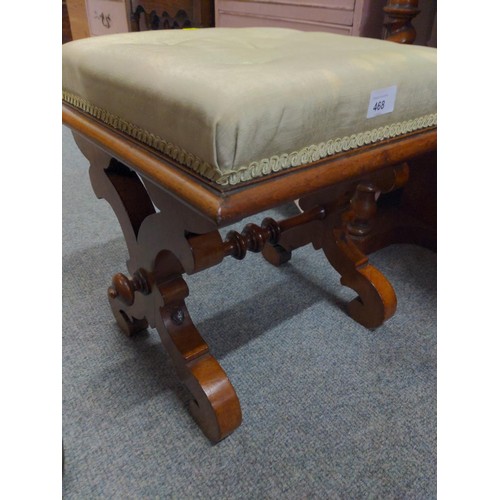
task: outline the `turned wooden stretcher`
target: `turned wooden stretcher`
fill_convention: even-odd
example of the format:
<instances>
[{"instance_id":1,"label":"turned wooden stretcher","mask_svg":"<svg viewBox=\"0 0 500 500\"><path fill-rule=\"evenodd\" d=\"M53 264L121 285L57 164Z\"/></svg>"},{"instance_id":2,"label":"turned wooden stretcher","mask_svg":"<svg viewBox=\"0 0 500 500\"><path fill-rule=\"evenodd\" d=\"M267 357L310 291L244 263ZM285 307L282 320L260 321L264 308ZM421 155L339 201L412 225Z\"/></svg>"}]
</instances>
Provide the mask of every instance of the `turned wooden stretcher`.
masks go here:
<instances>
[{"instance_id":1,"label":"turned wooden stretcher","mask_svg":"<svg viewBox=\"0 0 500 500\"><path fill-rule=\"evenodd\" d=\"M220 185L205 178L175 160L167 158L152 147L104 124L99 120L68 104L63 104L63 122L72 130L78 146L90 163L90 178L97 197L106 199L114 209L124 234L130 258L126 264L131 275L116 274L107 293L111 308L121 329L129 336L148 327L156 329L182 380L193 396L189 409L203 431L213 441L219 441L239 426L242 418L238 397L228 378L191 320L185 301L189 292L184 277L217 265L227 256L242 260L248 251L261 252L266 260L277 267L289 260L294 249L311 243L315 249L321 249L330 263L341 276L341 282L359 295L346 306L349 316L368 328L376 328L396 313L396 296L390 282L368 261L367 254L392 243L407 242L435 248L435 174L436 128L432 126L299 166L234 185ZM248 224L239 232L231 231L223 237L219 230L242 219L294 200L298 200L303 213L285 220L264 219L260 225ZM401 37L404 31L399 24L395 37Z\"/></svg>"}]
</instances>

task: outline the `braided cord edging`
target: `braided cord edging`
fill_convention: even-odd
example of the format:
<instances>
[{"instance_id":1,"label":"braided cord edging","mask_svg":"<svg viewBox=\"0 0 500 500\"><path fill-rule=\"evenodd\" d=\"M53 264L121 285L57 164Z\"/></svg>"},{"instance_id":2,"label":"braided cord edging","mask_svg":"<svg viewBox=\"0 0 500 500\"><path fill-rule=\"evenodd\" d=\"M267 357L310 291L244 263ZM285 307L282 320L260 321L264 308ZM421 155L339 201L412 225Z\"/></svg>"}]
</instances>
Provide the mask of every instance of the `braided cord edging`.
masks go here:
<instances>
[{"instance_id":1,"label":"braided cord edging","mask_svg":"<svg viewBox=\"0 0 500 500\"><path fill-rule=\"evenodd\" d=\"M308 146L288 154L276 155L270 158L261 160L224 174L217 182L221 184L233 185L275 172L294 167L305 165L335 154L357 148L425 128L437 126L437 113L426 115L413 119L362 132L341 138L331 139L316 145Z\"/></svg>"},{"instance_id":2,"label":"braided cord edging","mask_svg":"<svg viewBox=\"0 0 500 500\"><path fill-rule=\"evenodd\" d=\"M86 100L63 90L63 100L110 126L121 131L161 152L169 157L190 168L202 176L222 185L234 185L289 168L306 165L337 153L343 152L422 129L437 126L437 113L429 114L412 119L344 137L329 140L315 145L311 145L294 152L277 155L241 166L234 170L224 173L218 168L177 146L99 107L93 105Z\"/></svg>"},{"instance_id":3,"label":"braided cord edging","mask_svg":"<svg viewBox=\"0 0 500 500\"><path fill-rule=\"evenodd\" d=\"M109 126L118 130L148 145L180 163L192 169L201 175L211 180L217 181L222 176L222 172L214 166L179 147L159 137L154 134L135 125L101 108L94 105L82 98L65 91L63 91L63 100L69 104L90 115Z\"/></svg>"}]
</instances>

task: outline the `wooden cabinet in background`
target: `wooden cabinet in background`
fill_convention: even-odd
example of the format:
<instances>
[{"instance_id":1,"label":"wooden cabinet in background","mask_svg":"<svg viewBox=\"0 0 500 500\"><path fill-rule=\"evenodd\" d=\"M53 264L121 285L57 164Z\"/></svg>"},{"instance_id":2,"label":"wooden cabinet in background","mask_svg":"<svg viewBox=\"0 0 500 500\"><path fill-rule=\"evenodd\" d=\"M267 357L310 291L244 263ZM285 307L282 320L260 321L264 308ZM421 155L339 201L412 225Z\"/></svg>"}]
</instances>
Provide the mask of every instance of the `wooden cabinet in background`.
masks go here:
<instances>
[{"instance_id":1,"label":"wooden cabinet in background","mask_svg":"<svg viewBox=\"0 0 500 500\"><path fill-rule=\"evenodd\" d=\"M107 33L106 27L115 29L109 29L109 33L116 32L118 21L120 26L117 32L128 31L142 31L152 29L166 29L190 27L209 27L214 26L214 13L213 0L66 0L67 7L73 40ZM109 4L111 16L104 15L101 11L106 4ZM122 11L118 17L118 8ZM88 18L90 11L92 18ZM100 17L104 18L101 24Z\"/></svg>"},{"instance_id":2,"label":"wooden cabinet in background","mask_svg":"<svg viewBox=\"0 0 500 500\"><path fill-rule=\"evenodd\" d=\"M291 28L307 31L324 31L348 35L380 38L384 38L384 8L388 0L215 0L215 18L216 26L227 27L273 26ZM436 47L436 0L419 1L418 7L419 13L415 18L413 22L417 32L417 37L414 43L420 45L428 45Z\"/></svg>"},{"instance_id":3,"label":"wooden cabinet in background","mask_svg":"<svg viewBox=\"0 0 500 500\"><path fill-rule=\"evenodd\" d=\"M215 0L216 27L271 26L293 28L308 31L324 31L348 35L365 36L380 38L382 34L384 0Z\"/></svg>"},{"instance_id":4,"label":"wooden cabinet in background","mask_svg":"<svg viewBox=\"0 0 500 500\"><path fill-rule=\"evenodd\" d=\"M130 30L158 29L176 27L208 27L213 26L226 27L271 26L285 27L311 31L326 31L343 34L376 38L382 38L384 34L384 17L383 8L388 0L123 0L128 13ZM436 46L436 0L428 0L419 4L420 12L413 21L417 34L415 44ZM66 0L62 3L67 5L72 38L77 39L91 36L87 15L86 0ZM144 10L137 15L138 6Z\"/></svg>"}]
</instances>

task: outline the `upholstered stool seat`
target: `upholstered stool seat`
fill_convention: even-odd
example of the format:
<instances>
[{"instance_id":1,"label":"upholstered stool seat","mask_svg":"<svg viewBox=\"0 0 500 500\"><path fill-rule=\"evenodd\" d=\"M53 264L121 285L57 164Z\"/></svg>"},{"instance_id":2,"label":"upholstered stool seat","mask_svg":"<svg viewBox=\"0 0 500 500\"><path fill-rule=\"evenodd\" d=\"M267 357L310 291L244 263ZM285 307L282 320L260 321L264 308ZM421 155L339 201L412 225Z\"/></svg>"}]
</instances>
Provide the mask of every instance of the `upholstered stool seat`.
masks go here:
<instances>
[{"instance_id":1,"label":"upholstered stool seat","mask_svg":"<svg viewBox=\"0 0 500 500\"><path fill-rule=\"evenodd\" d=\"M248 251L259 252L276 267L289 261L295 249L310 244L322 252L341 277L341 283L355 291L357 296L345 305L350 316L368 329L378 327L396 312L396 295L390 283L369 261L366 254L395 242L415 243L431 247L435 246L435 219L432 208L436 142L436 50L425 47L413 47L386 41L274 28L170 30L104 36L72 42L63 46L63 122L72 128L77 145L90 162L90 179L96 195L109 201L121 225L128 248L127 274L115 274L107 295L114 315L127 336L150 327L157 329L180 377L192 396L189 408L205 434L215 442L225 437L241 424L241 408L233 386L192 322L184 300L189 292L184 277L219 264L225 257L244 258ZM231 231L223 238L218 230L247 217L297 199L302 211L280 222L266 217L260 226L248 223L241 232Z\"/></svg>"},{"instance_id":2,"label":"upholstered stool seat","mask_svg":"<svg viewBox=\"0 0 500 500\"><path fill-rule=\"evenodd\" d=\"M425 47L410 47L379 40L274 28L168 30L97 37L63 46L63 99L107 124L149 145L201 175L222 185L233 185L359 147L435 125L436 121L436 50ZM368 114L372 91L390 89L393 110L383 109Z\"/></svg>"}]
</instances>

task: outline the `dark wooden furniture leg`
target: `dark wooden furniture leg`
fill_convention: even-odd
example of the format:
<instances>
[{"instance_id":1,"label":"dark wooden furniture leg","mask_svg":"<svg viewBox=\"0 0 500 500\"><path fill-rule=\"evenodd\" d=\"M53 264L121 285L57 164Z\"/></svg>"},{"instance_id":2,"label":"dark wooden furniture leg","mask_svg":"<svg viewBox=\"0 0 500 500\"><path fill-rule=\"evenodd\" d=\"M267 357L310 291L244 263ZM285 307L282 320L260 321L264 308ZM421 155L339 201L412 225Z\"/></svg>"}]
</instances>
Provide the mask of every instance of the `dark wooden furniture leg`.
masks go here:
<instances>
[{"instance_id":1,"label":"dark wooden furniture leg","mask_svg":"<svg viewBox=\"0 0 500 500\"><path fill-rule=\"evenodd\" d=\"M316 249L322 249L329 262L341 276L341 283L357 292L358 296L346 306L351 317L367 328L376 328L395 313L397 301L393 288L383 274L370 264L367 254L394 243L413 243L434 248L436 240L435 221L428 203L435 198L432 178L435 173L435 165L432 161L433 155L428 155L415 162L415 181L411 182L410 169L407 163L389 167L367 177L353 180L300 200L300 206L306 213L313 207L321 206L326 214L321 221L283 231L278 244L267 243L262 255L273 265L280 265L289 260L293 250L311 242Z\"/></svg>"},{"instance_id":2,"label":"dark wooden furniture leg","mask_svg":"<svg viewBox=\"0 0 500 500\"><path fill-rule=\"evenodd\" d=\"M192 322L184 301L190 292L181 274L195 272L190 248L185 235L191 232L207 232L215 230L213 225L200 217L151 184L141 182L137 174L93 145L81 136L75 135L77 143L90 162L90 175L93 188L98 198L104 198L110 203L120 223L127 244L130 257L127 264L131 277L120 274L115 275L108 291L108 296L112 310L118 323L127 336L151 326L158 331L163 345L173 361L179 377L192 394L190 409L195 419L208 438L215 442L224 438L241 424L241 408L234 389L222 368L210 353L207 345Z\"/></svg>"}]
</instances>

